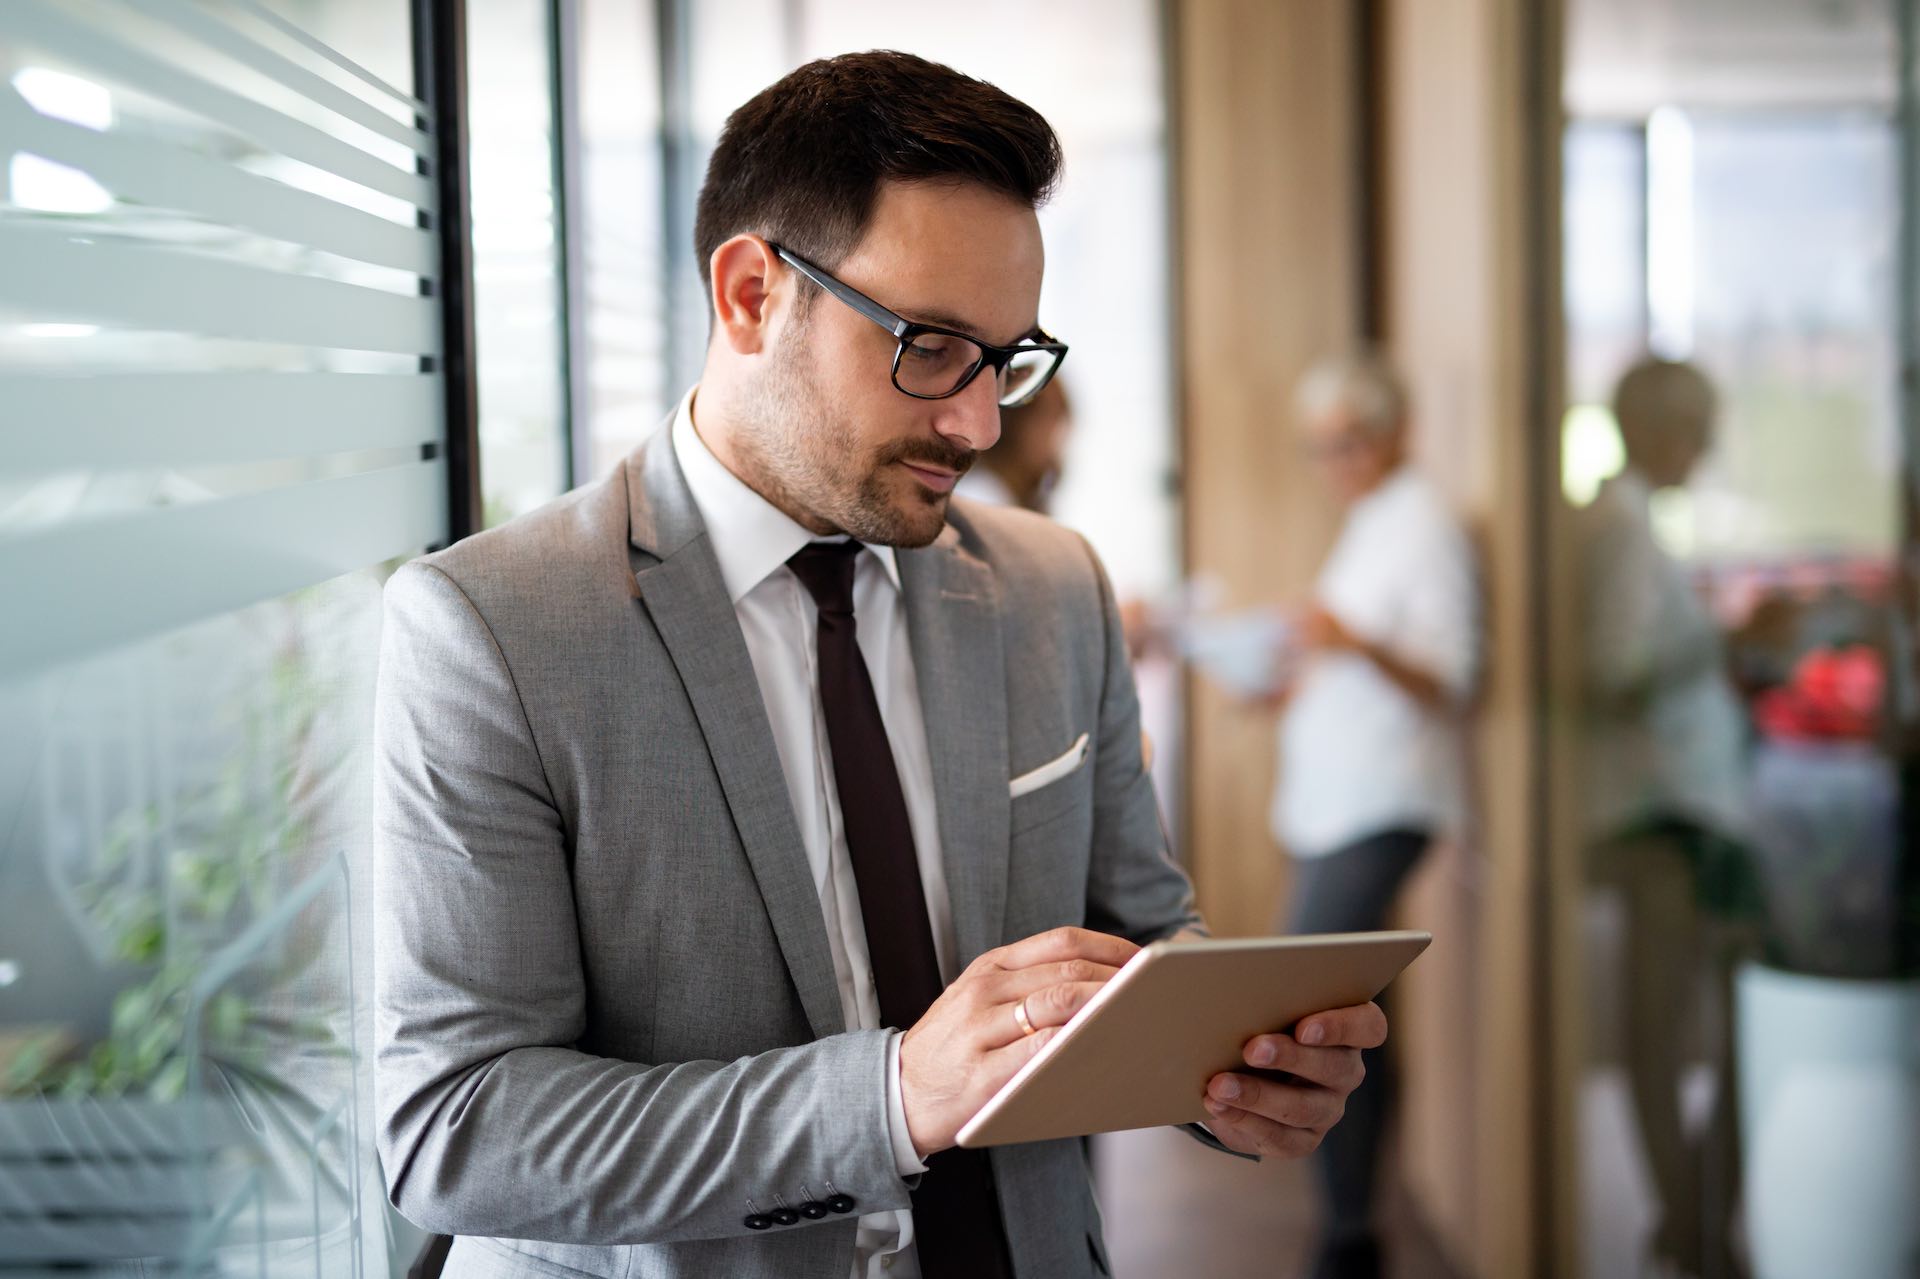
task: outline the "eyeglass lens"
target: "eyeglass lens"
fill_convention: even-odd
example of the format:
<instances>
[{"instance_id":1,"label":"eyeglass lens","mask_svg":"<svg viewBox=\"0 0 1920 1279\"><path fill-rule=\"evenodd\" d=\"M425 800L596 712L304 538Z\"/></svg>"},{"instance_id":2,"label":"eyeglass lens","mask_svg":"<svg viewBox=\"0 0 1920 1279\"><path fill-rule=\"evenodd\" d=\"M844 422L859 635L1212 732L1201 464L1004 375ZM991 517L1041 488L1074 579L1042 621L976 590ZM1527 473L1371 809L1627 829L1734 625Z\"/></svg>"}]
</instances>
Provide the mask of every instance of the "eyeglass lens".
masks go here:
<instances>
[{"instance_id":1,"label":"eyeglass lens","mask_svg":"<svg viewBox=\"0 0 1920 1279\"><path fill-rule=\"evenodd\" d=\"M951 393L972 375L985 358L982 348L969 340L947 334L927 333L917 335L902 348L895 373L897 385L908 393L935 399ZM1037 388L1055 362L1055 354L1045 351L1024 351L1015 355L999 372L996 391L1001 404L1014 404Z\"/></svg>"},{"instance_id":2,"label":"eyeglass lens","mask_svg":"<svg viewBox=\"0 0 1920 1279\"><path fill-rule=\"evenodd\" d=\"M914 337L901 351L896 372L896 379L901 389L915 395L938 397L948 394L972 374L985 357L982 348L967 339L939 333L924 333Z\"/></svg>"},{"instance_id":3,"label":"eyeglass lens","mask_svg":"<svg viewBox=\"0 0 1920 1279\"><path fill-rule=\"evenodd\" d=\"M1056 363L1056 354L1046 351L1025 351L1015 354L1002 369L999 375L998 400L1004 405L1016 404L1034 392Z\"/></svg>"}]
</instances>

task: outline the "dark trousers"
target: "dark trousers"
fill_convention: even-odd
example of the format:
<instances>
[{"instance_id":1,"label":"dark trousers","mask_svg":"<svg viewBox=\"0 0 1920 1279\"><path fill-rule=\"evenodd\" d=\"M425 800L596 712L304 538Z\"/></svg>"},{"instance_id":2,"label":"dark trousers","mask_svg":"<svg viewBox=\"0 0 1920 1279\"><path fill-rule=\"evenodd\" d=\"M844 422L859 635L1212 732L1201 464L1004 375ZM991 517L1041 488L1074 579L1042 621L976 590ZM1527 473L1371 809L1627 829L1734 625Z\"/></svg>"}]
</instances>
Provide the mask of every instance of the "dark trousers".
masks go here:
<instances>
[{"instance_id":1,"label":"dark trousers","mask_svg":"<svg viewBox=\"0 0 1920 1279\"><path fill-rule=\"evenodd\" d=\"M1432 840L1428 831L1396 828L1360 839L1327 856L1295 859L1289 931L1295 933L1372 931L1385 927L1386 916L1405 879ZM1329 1208L1328 1239L1335 1244L1365 1239L1372 1233L1372 1208L1379 1150L1395 1095L1392 1062L1385 1049L1365 1052L1366 1080L1349 1098L1344 1118L1324 1137L1318 1159Z\"/></svg>"}]
</instances>

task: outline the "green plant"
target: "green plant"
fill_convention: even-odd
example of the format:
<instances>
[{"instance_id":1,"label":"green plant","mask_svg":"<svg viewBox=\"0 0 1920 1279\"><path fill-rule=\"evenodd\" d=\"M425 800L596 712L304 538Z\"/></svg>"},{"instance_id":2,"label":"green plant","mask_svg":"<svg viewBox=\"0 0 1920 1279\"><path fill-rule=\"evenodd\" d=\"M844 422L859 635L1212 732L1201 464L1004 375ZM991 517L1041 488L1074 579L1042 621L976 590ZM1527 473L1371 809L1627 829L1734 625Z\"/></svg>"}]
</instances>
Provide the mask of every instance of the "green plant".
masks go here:
<instances>
[{"instance_id":1,"label":"green plant","mask_svg":"<svg viewBox=\"0 0 1920 1279\"><path fill-rule=\"evenodd\" d=\"M136 1096L168 1102L184 1095L191 1075L195 983L218 948L271 907L289 863L312 844L312 825L300 801L304 780L314 766L314 727L323 703L296 642L276 648L264 680L244 686L230 709L237 737L212 779L175 797L173 820L166 822L155 804L127 810L110 823L92 876L75 890L91 922L112 940L113 957L143 973L114 997L106 1035L74 1055L63 1031L47 1031L21 1046L0 1083L0 1094L44 1093L65 1098ZM334 1042L332 1028L315 1016L267 1026L246 989L230 987L211 994L200 1013L198 1054L241 1072L261 1074L271 1045L289 1036L323 1047ZM161 872L157 885L131 872L139 857L153 857Z\"/></svg>"}]
</instances>

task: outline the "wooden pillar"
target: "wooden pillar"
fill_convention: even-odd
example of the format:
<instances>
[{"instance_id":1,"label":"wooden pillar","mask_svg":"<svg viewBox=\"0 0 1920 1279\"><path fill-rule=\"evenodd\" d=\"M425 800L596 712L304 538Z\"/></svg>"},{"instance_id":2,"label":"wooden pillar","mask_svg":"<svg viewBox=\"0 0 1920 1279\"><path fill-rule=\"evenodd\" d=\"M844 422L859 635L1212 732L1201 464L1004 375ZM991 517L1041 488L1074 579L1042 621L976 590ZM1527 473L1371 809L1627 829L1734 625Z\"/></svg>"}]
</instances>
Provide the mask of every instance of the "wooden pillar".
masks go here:
<instances>
[{"instance_id":1,"label":"wooden pillar","mask_svg":"<svg viewBox=\"0 0 1920 1279\"><path fill-rule=\"evenodd\" d=\"M1177 188L1176 234L1186 566L1190 575L1217 580L1230 606L1301 599L1330 541L1336 517L1295 446L1290 403L1293 383L1314 358L1351 340L1357 325L1361 220L1356 209L1354 24L1350 5L1332 0L1186 0L1171 7ZM1234 707L1202 681L1191 685L1186 845L1203 911L1218 934L1269 932L1281 889L1281 857L1268 831L1275 734L1272 715Z\"/></svg>"},{"instance_id":2,"label":"wooden pillar","mask_svg":"<svg viewBox=\"0 0 1920 1279\"><path fill-rule=\"evenodd\" d=\"M1557 480L1553 386L1561 354L1557 330L1557 81L1547 53L1558 5L1551 0L1383 0L1379 84L1383 107L1381 271L1387 346L1407 374L1416 411L1416 456L1465 516L1482 550L1490 654L1475 731L1476 827L1465 846L1425 868L1408 908L1452 942L1408 981L1398 1030L1426 1065L1409 1078L1402 1171L1450 1252L1474 1272L1491 1276L1563 1273L1548 1262L1552 1225L1566 1204L1552 1195L1544 1156L1552 1127L1547 957L1552 935L1545 893L1547 750L1544 677L1548 611L1542 597L1546 514Z\"/></svg>"},{"instance_id":3,"label":"wooden pillar","mask_svg":"<svg viewBox=\"0 0 1920 1279\"><path fill-rule=\"evenodd\" d=\"M1552 616L1541 598L1544 495L1555 474L1547 409L1558 356L1554 208L1557 86L1547 57L1558 0L1182 0L1170 5L1177 191L1176 235L1186 558L1189 573L1218 580L1230 605L1304 598L1338 521L1293 444L1292 384L1311 360L1373 329L1408 374L1416 408L1417 456L1465 515L1484 549L1491 659L1476 737L1477 824L1467 840L1431 859L1413 886L1406 912L1440 937L1399 993L1395 1032L1406 1068L1399 1169L1421 1214L1460 1268L1487 1277L1554 1273L1553 1247L1572 1202L1566 1177L1546 1177L1547 1132L1559 1116L1546 1071L1549 1043L1544 958L1553 933L1542 887L1547 840L1543 653ZM1283 860L1266 826L1274 766L1272 717L1238 709L1198 682L1190 700L1187 844L1203 911L1221 934L1267 932L1284 886Z\"/></svg>"}]
</instances>

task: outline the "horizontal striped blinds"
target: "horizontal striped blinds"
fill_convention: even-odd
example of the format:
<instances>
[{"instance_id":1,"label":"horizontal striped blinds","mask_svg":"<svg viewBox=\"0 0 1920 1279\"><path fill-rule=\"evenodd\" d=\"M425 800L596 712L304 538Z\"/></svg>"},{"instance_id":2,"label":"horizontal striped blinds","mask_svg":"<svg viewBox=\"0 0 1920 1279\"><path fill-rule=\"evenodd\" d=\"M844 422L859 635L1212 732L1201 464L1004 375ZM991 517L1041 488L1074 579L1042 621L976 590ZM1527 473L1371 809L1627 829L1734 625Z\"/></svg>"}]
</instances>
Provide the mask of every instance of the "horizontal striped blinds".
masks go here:
<instances>
[{"instance_id":1,"label":"horizontal striped blinds","mask_svg":"<svg viewBox=\"0 0 1920 1279\"><path fill-rule=\"evenodd\" d=\"M421 550L447 537L434 126L430 108L272 10L250 0L9 0L0 5L0 680L116 646Z\"/></svg>"}]
</instances>

